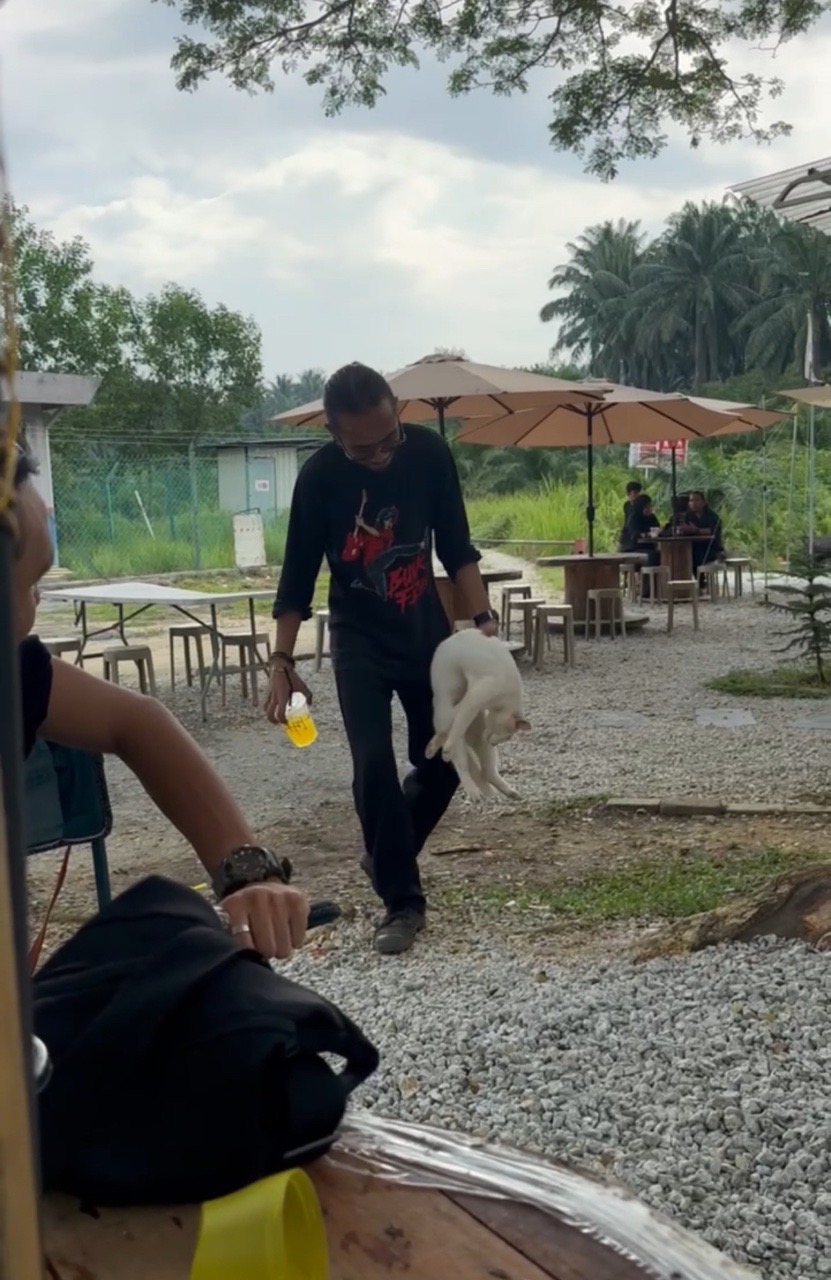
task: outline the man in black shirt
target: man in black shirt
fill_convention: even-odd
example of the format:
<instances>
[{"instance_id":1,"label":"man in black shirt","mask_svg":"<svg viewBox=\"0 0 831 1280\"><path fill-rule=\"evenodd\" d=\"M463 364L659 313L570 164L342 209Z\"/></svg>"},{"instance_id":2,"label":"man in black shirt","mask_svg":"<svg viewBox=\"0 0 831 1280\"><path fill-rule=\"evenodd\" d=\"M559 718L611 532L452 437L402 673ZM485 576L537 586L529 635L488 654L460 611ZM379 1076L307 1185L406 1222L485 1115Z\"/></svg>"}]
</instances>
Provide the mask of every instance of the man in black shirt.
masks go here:
<instances>
[{"instance_id":1,"label":"man in black shirt","mask_svg":"<svg viewBox=\"0 0 831 1280\"><path fill-rule=\"evenodd\" d=\"M306 895L286 883L284 865L267 850L261 849L226 786L192 738L160 702L99 679L66 661L54 659L32 631L39 596L37 584L52 564L52 547L45 507L32 482L33 469L25 452L17 460L15 483L19 537L13 571L13 615L19 650L23 721L22 752L27 757L38 737L70 747L119 756L138 778L151 800L191 844L212 879L237 942L272 958L286 958L303 942L308 916Z\"/></svg>"},{"instance_id":2,"label":"man in black shirt","mask_svg":"<svg viewBox=\"0 0 831 1280\"><path fill-rule=\"evenodd\" d=\"M425 760L425 749L433 733L429 668L435 648L451 631L433 575L432 548L468 604L469 615L486 635L496 635L497 625L478 566L480 555L472 545L457 472L449 448L434 430L400 423L395 396L380 373L357 363L338 370L325 386L324 405L331 439L302 468L294 490L283 568L273 609L278 628L266 714L282 723L292 691L310 694L294 668L293 654L300 623L310 617L314 587L324 556L330 569L330 636L337 690L354 766L353 794L367 852L363 864L387 910L375 936L375 949L389 955L408 950L425 922L425 904L417 864L418 854L446 809L459 783L454 769L440 758ZM410 773L401 788L392 740L391 700L396 693L407 718Z\"/></svg>"},{"instance_id":3,"label":"man in black shirt","mask_svg":"<svg viewBox=\"0 0 831 1280\"><path fill-rule=\"evenodd\" d=\"M706 495L701 491L691 491L680 532L685 535L697 538L692 544L693 567L696 574L702 565L724 558L720 519L707 502ZM709 541L704 541L702 535L709 535Z\"/></svg>"},{"instance_id":4,"label":"man in black shirt","mask_svg":"<svg viewBox=\"0 0 831 1280\"><path fill-rule=\"evenodd\" d=\"M627 529L634 502L642 493L642 486L640 482L636 481L629 481L626 486L626 499L623 505L623 524L619 538L619 550L625 550L629 549L624 545L627 535Z\"/></svg>"}]
</instances>

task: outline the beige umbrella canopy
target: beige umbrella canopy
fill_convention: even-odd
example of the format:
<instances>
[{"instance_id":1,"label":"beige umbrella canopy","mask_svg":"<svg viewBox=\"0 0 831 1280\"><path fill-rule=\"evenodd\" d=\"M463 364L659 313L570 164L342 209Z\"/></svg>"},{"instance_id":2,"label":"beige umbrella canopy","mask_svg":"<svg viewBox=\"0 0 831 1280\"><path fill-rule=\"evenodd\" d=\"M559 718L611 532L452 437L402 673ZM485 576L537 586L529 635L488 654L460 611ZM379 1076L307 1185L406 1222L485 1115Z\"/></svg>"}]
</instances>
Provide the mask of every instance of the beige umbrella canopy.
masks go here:
<instances>
[{"instance_id":1,"label":"beige umbrella canopy","mask_svg":"<svg viewBox=\"0 0 831 1280\"><path fill-rule=\"evenodd\" d=\"M595 444L610 445L703 439L711 435L754 430L758 425L747 416L765 413L753 407L653 391L616 384L605 391L600 401L588 399L539 408L503 412L485 421L473 423L459 435L458 442L501 447L586 447L588 468L587 522L589 554L593 554L594 538L593 449ZM590 389L593 384L589 381L580 384L582 389ZM778 421L784 415L770 415Z\"/></svg>"},{"instance_id":2,"label":"beige umbrella canopy","mask_svg":"<svg viewBox=\"0 0 831 1280\"><path fill-rule=\"evenodd\" d=\"M793 390L776 392L777 395L818 408L831 408L831 385L821 384Z\"/></svg>"},{"instance_id":3,"label":"beige umbrella canopy","mask_svg":"<svg viewBox=\"0 0 831 1280\"><path fill-rule=\"evenodd\" d=\"M608 383L583 384L520 370L482 364L440 355L426 357L388 376L387 380L397 398L402 419L413 421L438 421L441 433L445 434L447 416L465 420L508 414L533 408L548 411L557 404L582 403L599 400ZM275 416L272 421L300 425L326 425L322 399Z\"/></svg>"}]
</instances>

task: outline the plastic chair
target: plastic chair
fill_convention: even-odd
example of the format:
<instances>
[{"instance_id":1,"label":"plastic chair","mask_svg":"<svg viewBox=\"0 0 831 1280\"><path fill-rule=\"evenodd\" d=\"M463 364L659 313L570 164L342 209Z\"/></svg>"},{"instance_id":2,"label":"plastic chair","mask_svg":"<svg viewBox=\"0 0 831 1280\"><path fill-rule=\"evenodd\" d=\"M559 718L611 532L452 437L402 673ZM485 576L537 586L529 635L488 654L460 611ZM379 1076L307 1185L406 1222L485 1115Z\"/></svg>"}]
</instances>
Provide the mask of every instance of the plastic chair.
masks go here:
<instances>
[{"instance_id":1,"label":"plastic chair","mask_svg":"<svg viewBox=\"0 0 831 1280\"><path fill-rule=\"evenodd\" d=\"M28 757L25 768L24 825L27 854L32 855L86 844L90 845L99 908L105 906L112 898L106 846L106 840L112 829L112 816L102 756L45 742L38 742Z\"/></svg>"}]
</instances>

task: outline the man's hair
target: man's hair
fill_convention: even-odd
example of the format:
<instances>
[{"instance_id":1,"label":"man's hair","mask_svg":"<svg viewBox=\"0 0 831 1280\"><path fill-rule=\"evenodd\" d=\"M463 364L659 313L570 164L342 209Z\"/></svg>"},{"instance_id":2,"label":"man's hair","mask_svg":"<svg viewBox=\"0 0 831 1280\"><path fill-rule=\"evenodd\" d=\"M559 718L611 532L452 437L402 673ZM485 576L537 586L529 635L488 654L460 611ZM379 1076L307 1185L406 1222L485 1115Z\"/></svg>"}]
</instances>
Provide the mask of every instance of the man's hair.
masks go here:
<instances>
[{"instance_id":1,"label":"man's hair","mask_svg":"<svg viewBox=\"0 0 831 1280\"><path fill-rule=\"evenodd\" d=\"M640 482L636 481L629 481L626 486L626 493L640 493L642 490L642 486Z\"/></svg>"},{"instance_id":2,"label":"man's hair","mask_svg":"<svg viewBox=\"0 0 831 1280\"><path fill-rule=\"evenodd\" d=\"M323 401L326 418L330 425L336 425L339 414L359 414L375 408L387 399L395 403L395 395L383 375L358 361L344 366L331 375L324 388Z\"/></svg>"},{"instance_id":3,"label":"man's hair","mask_svg":"<svg viewBox=\"0 0 831 1280\"><path fill-rule=\"evenodd\" d=\"M689 498L698 497L706 504L707 500L706 494L700 490L694 490L690 492Z\"/></svg>"}]
</instances>

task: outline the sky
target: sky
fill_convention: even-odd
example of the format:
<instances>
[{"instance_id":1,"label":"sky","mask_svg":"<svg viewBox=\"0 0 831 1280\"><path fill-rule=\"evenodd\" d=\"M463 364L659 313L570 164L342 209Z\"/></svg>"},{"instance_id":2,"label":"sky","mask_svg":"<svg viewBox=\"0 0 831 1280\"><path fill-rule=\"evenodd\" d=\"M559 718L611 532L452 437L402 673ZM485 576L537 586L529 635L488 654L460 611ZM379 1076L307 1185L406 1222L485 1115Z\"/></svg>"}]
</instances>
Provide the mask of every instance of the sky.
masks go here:
<instances>
[{"instance_id":1,"label":"sky","mask_svg":"<svg viewBox=\"0 0 831 1280\"><path fill-rule=\"evenodd\" d=\"M373 112L353 108L334 120L324 118L319 92L297 76L281 78L273 95L249 96L216 79L193 94L177 93L169 63L179 25L174 9L145 0L6 0L0 9L0 98L9 182L15 199L62 239L81 234L92 247L99 279L144 294L171 280L254 317L261 326L266 377L317 367L327 371L356 358L389 372L442 346L461 347L474 359L507 366L546 361L555 333L538 319L553 267L567 260L567 245L589 225L608 218L638 219L652 232L687 199L721 198L729 184L831 154L827 115L827 68L831 63L831 20L788 46L772 62L769 53L738 51L737 64L782 77L788 88L769 113L794 125L792 135L763 148L750 141L693 151L679 133L660 160L626 164L610 185L584 174L580 160L548 146L546 81L518 99L494 98L483 90L457 101L445 94L446 69L433 64L389 76L387 95Z\"/></svg>"}]
</instances>

